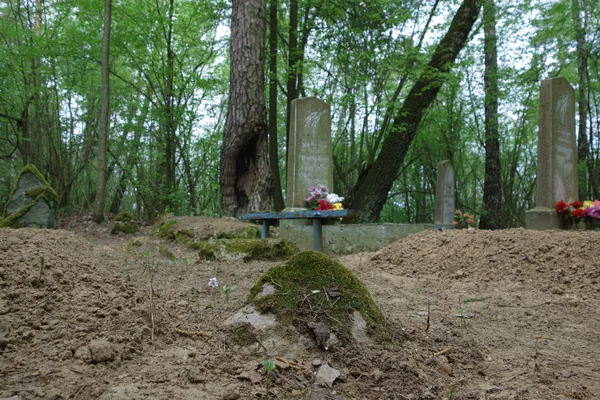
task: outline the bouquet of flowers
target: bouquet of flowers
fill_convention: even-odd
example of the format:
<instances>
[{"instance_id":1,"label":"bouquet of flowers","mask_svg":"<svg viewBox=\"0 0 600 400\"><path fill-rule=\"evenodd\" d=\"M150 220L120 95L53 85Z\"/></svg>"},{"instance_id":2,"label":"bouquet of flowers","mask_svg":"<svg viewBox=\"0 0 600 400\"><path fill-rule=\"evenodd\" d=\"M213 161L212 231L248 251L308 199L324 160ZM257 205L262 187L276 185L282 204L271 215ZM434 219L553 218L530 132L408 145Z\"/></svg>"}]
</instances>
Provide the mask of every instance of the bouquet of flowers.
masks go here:
<instances>
[{"instance_id":1,"label":"bouquet of flowers","mask_svg":"<svg viewBox=\"0 0 600 400\"><path fill-rule=\"evenodd\" d=\"M475 224L475 216L467 213L462 213L458 208L455 212L454 218L453 225L466 225L470 226Z\"/></svg>"},{"instance_id":2,"label":"bouquet of flowers","mask_svg":"<svg viewBox=\"0 0 600 400\"><path fill-rule=\"evenodd\" d=\"M566 222L578 224L579 222L584 221L591 223L596 223L600 222L600 200L575 201L568 203L562 200L557 202L555 207L558 214L561 215Z\"/></svg>"},{"instance_id":3,"label":"bouquet of flowers","mask_svg":"<svg viewBox=\"0 0 600 400\"><path fill-rule=\"evenodd\" d=\"M306 200L308 205L311 210L340 210L344 209L341 202L345 199L334 193L329 193L328 188L324 185L320 184L315 187L309 188L310 196Z\"/></svg>"}]
</instances>

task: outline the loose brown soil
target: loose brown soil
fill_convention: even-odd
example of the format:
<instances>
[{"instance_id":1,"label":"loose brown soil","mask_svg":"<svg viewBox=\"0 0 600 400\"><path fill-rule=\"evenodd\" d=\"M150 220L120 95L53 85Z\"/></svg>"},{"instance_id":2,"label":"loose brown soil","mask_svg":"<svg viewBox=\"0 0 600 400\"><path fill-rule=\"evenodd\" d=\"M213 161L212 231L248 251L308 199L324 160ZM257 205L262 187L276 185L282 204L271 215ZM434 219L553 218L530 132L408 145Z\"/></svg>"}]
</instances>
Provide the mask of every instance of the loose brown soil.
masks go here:
<instances>
[{"instance_id":1,"label":"loose brown soil","mask_svg":"<svg viewBox=\"0 0 600 400\"><path fill-rule=\"evenodd\" d=\"M308 339L273 355L268 343L240 345L224 321L242 307L249 290L261 274L277 263L255 262L210 262L198 260L194 252L183 245L157 240L146 226L136 235L144 238L141 248L130 245L132 236L110 235L111 221L96 227L88 215L61 221L60 230L0 229L0 399L253 399L258 398L363 399L600 399L600 257L598 232L541 232L522 230L424 232L399 241L378 252L337 257L365 283L386 318L393 339L381 344L357 344L324 352ZM183 218L177 222L202 234L236 231L245 225L231 219ZM315 387L316 359L342 372L332 387ZM236 285L227 304L222 293L207 287L207 281L216 275L220 284ZM267 377L260 363L268 358L276 361L278 367Z\"/></svg>"}]
</instances>

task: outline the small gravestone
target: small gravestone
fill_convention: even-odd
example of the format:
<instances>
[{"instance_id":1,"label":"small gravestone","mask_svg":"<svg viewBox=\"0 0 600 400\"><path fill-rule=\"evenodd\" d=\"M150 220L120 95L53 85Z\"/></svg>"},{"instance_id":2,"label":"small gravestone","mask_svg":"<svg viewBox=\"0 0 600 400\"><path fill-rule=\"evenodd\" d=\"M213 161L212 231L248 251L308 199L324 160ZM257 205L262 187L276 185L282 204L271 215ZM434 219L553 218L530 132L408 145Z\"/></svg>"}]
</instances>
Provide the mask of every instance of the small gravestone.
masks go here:
<instances>
[{"instance_id":1,"label":"small gravestone","mask_svg":"<svg viewBox=\"0 0 600 400\"><path fill-rule=\"evenodd\" d=\"M435 210L435 222L436 228L440 228L444 227L448 228L453 226L455 207L455 183L454 170L452 164L447 159L438 163L438 168L436 189Z\"/></svg>"},{"instance_id":2,"label":"small gravestone","mask_svg":"<svg viewBox=\"0 0 600 400\"><path fill-rule=\"evenodd\" d=\"M290 134L288 148L287 173L286 204L285 211L306 210L306 199L309 195L309 188L322 184L327 186L333 192L333 172L331 126L330 106L314 96L300 99L293 100L291 104L290 127Z\"/></svg>"},{"instance_id":3,"label":"small gravestone","mask_svg":"<svg viewBox=\"0 0 600 400\"><path fill-rule=\"evenodd\" d=\"M8 227L17 228L21 227L42 228L48 228L52 229L56 227L55 208L58 200L58 196L34 165L29 164L21 170L16 186L13 190L9 198L2 217L0 220L0 227Z\"/></svg>"},{"instance_id":4,"label":"small gravestone","mask_svg":"<svg viewBox=\"0 0 600 400\"><path fill-rule=\"evenodd\" d=\"M531 229L558 229L563 227L563 221L555 210L555 206L558 201L572 202L578 199L578 166L575 127L575 115L574 90L566 79L561 77L542 80L540 95L540 110L538 139L537 192L536 207L526 212L526 228Z\"/></svg>"}]
</instances>

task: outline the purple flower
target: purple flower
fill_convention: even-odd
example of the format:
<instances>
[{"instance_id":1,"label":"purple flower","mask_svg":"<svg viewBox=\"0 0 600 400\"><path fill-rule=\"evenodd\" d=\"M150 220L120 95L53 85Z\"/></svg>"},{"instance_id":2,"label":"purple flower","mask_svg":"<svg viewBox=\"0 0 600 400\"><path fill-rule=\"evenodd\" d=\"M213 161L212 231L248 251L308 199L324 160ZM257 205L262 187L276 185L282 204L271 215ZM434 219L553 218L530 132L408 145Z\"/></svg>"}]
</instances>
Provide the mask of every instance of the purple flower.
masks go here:
<instances>
[{"instance_id":1,"label":"purple flower","mask_svg":"<svg viewBox=\"0 0 600 400\"><path fill-rule=\"evenodd\" d=\"M587 216L595 220L600 220L600 205L595 205L586 209L585 210L586 216Z\"/></svg>"}]
</instances>

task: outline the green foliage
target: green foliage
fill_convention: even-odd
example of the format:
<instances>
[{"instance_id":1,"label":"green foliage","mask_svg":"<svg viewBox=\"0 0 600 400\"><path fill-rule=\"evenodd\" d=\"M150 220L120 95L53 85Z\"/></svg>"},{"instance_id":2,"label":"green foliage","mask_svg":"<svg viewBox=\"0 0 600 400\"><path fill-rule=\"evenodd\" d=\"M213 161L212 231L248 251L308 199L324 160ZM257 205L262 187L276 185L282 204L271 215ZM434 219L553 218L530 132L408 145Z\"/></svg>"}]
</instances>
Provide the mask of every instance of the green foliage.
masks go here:
<instances>
[{"instance_id":1,"label":"green foliage","mask_svg":"<svg viewBox=\"0 0 600 400\"><path fill-rule=\"evenodd\" d=\"M136 218L150 219L169 210L175 215L220 215L219 156L227 105L229 46L223 26L228 25L230 3L219 0L184 2L130 0L113 4L113 28L111 34L111 118L109 174L106 197L113 213L121 209L134 210ZM21 166L30 162L37 165L56 191L44 194L58 203L61 213L89 211L96 183L96 124L100 94L100 33L102 29L102 3L88 0L45 1L39 31L34 22L36 2L8 2L0 11L0 155L0 203L5 204ZM454 2L408 3L383 0L310 2L299 0L299 38L301 61L291 67L302 76L297 87L302 96L317 96L331 104L335 167L335 192L345 196L380 151L382 139L389 133L390 117L399 108L459 4ZM573 5L582 1L541 1L535 2L498 2L500 133L503 202L502 223L507 227L524 225L524 211L534 206L540 79L562 75L579 88L578 60ZM437 162L448 158L455 166L457 207L474 214L481 210L484 171L483 110L483 34L475 32L434 104L426 114L379 220L383 222L433 222ZM587 53L589 112L587 130L591 144L588 158L580 160L581 197L599 197L600 146L597 123L600 98L598 0L589 0L581 10ZM289 77L289 3L279 1L277 79L281 88ZM285 188L287 97L279 90L277 124L281 180ZM182 230L171 239L186 242L192 237Z\"/></svg>"},{"instance_id":2,"label":"green foliage","mask_svg":"<svg viewBox=\"0 0 600 400\"><path fill-rule=\"evenodd\" d=\"M275 364L272 360L268 359L269 360L263 360L261 364L267 373L268 374L269 374L276 369L276 365Z\"/></svg>"}]
</instances>

